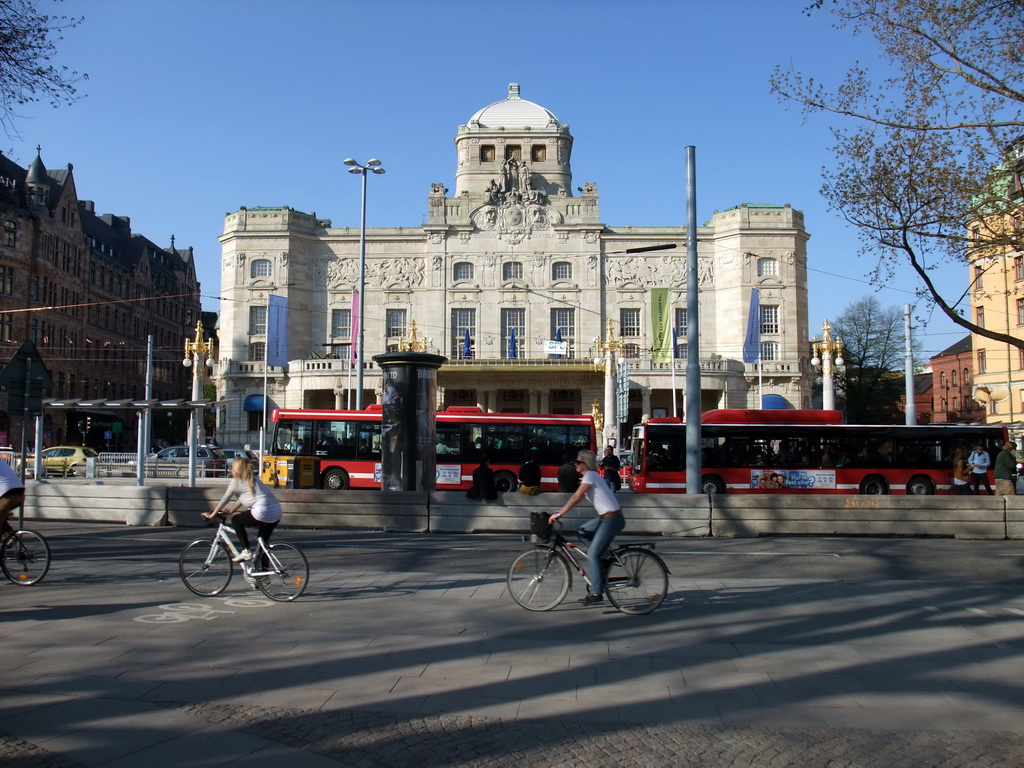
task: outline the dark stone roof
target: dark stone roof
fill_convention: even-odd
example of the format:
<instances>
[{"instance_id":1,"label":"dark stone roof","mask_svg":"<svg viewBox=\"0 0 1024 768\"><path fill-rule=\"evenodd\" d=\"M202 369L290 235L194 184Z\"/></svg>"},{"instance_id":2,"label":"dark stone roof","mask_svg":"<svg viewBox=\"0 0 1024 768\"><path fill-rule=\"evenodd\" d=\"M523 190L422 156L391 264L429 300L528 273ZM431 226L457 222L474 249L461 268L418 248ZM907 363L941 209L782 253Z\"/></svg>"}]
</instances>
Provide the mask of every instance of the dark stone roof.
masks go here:
<instances>
[{"instance_id":1,"label":"dark stone roof","mask_svg":"<svg viewBox=\"0 0 1024 768\"><path fill-rule=\"evenodd\" d=\"M962 354L971 352L972 348L972 336L968 335L944 350L929 358L934 360L935 358Z\"/></svg>"}]
</instances>

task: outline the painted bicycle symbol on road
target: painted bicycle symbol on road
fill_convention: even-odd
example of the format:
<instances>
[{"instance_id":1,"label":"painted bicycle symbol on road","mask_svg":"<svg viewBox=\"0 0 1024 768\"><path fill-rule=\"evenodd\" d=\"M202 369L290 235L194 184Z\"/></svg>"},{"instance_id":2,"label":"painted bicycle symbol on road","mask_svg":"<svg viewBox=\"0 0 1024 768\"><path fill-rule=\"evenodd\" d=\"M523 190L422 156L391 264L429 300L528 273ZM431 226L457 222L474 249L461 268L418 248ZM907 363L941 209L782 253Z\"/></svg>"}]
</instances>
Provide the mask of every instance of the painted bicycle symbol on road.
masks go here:
<instances>
[{"instance_id":1,"label":"painted bicycle symbol on road","mask_svg":"<svg viewBox=\"0 0 1024 768\"><path fill-rule=\"evenodd\" d=\"M210 603L171 603L158 606L164 613L152 614L135 617L134 620L141 623L162 624L184 623L191 621L210 621L220 616L233 614L237 611L210 607ZM231 608L252 608L263 607L271 605L271 601L261 598L248 597L244 598L226 598L219 604Z\"/></svg>"}]
</instances>

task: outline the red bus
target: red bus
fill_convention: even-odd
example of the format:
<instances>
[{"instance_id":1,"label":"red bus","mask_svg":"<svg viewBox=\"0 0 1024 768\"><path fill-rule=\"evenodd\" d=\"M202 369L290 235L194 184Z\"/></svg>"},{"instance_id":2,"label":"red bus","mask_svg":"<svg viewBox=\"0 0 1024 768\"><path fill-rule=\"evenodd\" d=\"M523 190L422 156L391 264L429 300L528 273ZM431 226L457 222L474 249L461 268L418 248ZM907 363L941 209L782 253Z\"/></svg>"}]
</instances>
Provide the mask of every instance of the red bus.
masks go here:
<instances>
[{"instance_id":1,"label":"red bus","mask_svg":"<svg viewBox=\"0 0 1024 768\"><path fill-rule=\"evenodd\" d=\"M888 425L844 425L838 411L764 410L718 410L702 414L701 431L702 494L785 492L789 493L930 495L952 493L952 454L959 444L971 449L981 441L993 461L1008 436L1004 426L942 424L914 426ZM686 493L686 426L677 418L656 418L633 428L631 490L640 493Z\"/></svg>"},{"instance_id":2,"label":"red bus","mask_svg":"<svg viewBox=\"0 0 1024 768\"><path fill-rule=\"evenodd\" d=\"M450 407L436 414L436 473L438 490L465 490L472 486L472 474L483 456L488 456L499 493L516 489L519 470L529 455L542 467L542 490L557 490L556 472L568 455L585 448L595 451L596 437L592 416L587 415L558 415L487 413L475 407ZM288 484L288 464L297 457L309 457L318 461L318 487L333 490L353 488L379 489L381 485L381 406L373 405L362 411L290 409L276 409L272 416L275 426L270 450L263 462L263 481L276 485Z\"/></svg>"}]
</instances>

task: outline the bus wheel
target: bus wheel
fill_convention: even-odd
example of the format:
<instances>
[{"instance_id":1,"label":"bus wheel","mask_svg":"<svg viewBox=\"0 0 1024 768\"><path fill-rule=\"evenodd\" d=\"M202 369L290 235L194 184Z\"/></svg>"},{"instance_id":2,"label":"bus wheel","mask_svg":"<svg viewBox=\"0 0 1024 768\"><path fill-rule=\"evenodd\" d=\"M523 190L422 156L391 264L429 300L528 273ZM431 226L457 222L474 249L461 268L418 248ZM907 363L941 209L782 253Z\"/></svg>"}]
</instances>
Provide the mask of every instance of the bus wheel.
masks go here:
<instances>
[{"instance_id":1,"label":"bus wheel","mask_svg":"<svg viewBox=\"0 0 1024 768\"><path fill-rule=\"evenodd\" d=\"M887 495L889 490L887 484L883 478L879 476L868 476L861 481L859 493L863 495Z\"/></svg>"},{"instance_id":2,"label":"bus wheel","mask_svg":"<svg viewBox=\"0 0 1024 768\"><path fill-rule=\"evenodd\" d=\"M495 488L498 493L506 493L515 490L518 484L517 479L511 472L497 472L494 479L495 484Z\"/></svg>"},{"instance_id":3,"label":"bus wheel","mask_svg":"<svg viewBox=\"0 0 1024 768\"><path fill-rule=\"evenodd\" d=\"M702 494L716 495L725 493L725 487L724 483L719 477L712 475L702 477L701 488Z\"/></svg>"},{"instance_id":4,"label":"bus wheel","mask_svg":"<svg viewBox=\"0 0 1024 768\"><path fill-rule=\"evenodd\" d=\"M322 488L332 490L347 490L349 487L349 477L345 471L337 468L333 468L324 473L322 481Z\"/></svg>"},{"instance_id":5,"label":"bus wheel","mask_svg":"<svg viewBox=\"0 0 1024 768\"><path fill-rule=\"evenodd\" d=\"M931 480L925 476L915 476L907 483L906 492L909 495L933 495L935 492L935 488Z\"/></svg>"}]
</instances>

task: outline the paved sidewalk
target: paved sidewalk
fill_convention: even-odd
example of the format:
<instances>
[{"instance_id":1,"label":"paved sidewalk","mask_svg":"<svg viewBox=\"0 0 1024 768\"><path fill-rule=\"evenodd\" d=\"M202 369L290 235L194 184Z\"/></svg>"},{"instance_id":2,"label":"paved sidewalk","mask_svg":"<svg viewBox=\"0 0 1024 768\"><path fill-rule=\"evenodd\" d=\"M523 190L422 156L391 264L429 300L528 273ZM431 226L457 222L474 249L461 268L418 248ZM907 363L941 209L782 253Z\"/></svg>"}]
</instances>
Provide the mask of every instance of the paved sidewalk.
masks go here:
<instances>
[{"instance_id":1,"label":"paved sidewalk","mask_svg":"<svg viewBox=\"0 0 1024 768\"><path fill-rule=\"evenodd\" d=\"M29 589L2 585L0 635L8 665L0 681L0 764L7 766L275 766L679 766L1024 766L1024 692L1020 675L1024 633L1024 601L1014 590L907 581L832 582L767 579L672 579L671 600L651 617L632 617L569 603L548 614L531 614L513 605L499 576L315 568L309 593L295 604L274 604L236 578L225 597L201 600L185 591L168 559L101 557L89 561L57 562L46 583Z\"/></svg>"}]
</instances>

